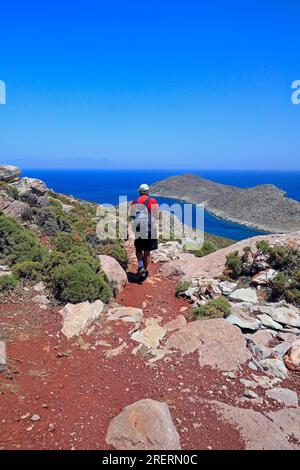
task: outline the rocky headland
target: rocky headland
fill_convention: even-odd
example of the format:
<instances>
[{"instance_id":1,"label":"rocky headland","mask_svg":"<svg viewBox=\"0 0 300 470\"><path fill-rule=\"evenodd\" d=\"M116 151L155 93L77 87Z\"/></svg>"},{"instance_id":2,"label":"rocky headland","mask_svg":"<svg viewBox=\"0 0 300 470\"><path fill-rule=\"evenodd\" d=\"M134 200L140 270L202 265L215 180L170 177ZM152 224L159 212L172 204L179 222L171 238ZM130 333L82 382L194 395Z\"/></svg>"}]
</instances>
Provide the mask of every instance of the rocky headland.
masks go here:
<instances>
[{"instance_id":1,"label":"rocky headland","mask_svg":"<svg viewBox=\"0 0 300 470\"><path fill-rule=\"evenodd\" d=\"M300 203L287 197L284 191L271 184L261 185L251 188L242 189L237 187L220 184L191 174L185 174L183 175L171 177L156 183L151 186L151 191L154 195L167 197L177 199L196 204L205 204L205 210L220 218L267 232L274 233L285 233L300 230Z\"/></svg>"}]
</instances>

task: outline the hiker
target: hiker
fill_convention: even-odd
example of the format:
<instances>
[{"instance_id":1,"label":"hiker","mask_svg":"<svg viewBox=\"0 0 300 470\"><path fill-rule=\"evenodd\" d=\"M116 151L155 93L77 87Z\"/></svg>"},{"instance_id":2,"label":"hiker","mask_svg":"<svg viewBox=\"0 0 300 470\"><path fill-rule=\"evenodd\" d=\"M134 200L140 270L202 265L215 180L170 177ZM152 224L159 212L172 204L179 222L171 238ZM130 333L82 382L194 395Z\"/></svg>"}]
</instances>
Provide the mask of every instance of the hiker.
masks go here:
<instances>
[{"instance_id":1,"label":"hiker","mask_svg":"<svg viewBox=\"0 0 300 470\"><path fill-rule=\"evenodd\" d=\"M146 184L141 184L139 188L139 196L136 201L131 201L130 213L133 229L135 236L135 246L138 263L138 269L137 274L141 280L145 280L149 275L148 267L149 267L151 255L151 251L158 249L157 237L156 222L159 216L159 207L155 198L149 196L149 186Z\"/></svg>"}]
</instances>

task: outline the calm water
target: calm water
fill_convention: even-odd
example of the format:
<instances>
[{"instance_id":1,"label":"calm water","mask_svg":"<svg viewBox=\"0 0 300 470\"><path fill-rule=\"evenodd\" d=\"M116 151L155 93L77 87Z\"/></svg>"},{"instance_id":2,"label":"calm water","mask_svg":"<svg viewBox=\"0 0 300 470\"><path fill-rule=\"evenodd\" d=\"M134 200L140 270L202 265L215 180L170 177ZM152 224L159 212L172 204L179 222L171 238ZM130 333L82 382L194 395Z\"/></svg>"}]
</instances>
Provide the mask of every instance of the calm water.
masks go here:
<instances>
[{"instance_id":1,"label":"calm water","mask_svg":"<svg viewBox=\"0 0 300 470\"><path fill-rule=\"evenodd\" d=\"M289 197L300 201L300 172L258 172L226 171L174 170L133 170L59 170L37 169L27 169L23 171L23 175L41 179L46 183L48 187L58 192L101 203L118 204L120 195L126 195L129 200L135 199L137 195L136 189L143 182L150 184L176 174L191 173L207 178L215 182L237 186L244 188L264 184L273 184L286 191ZM205 232L237 240L247 238L262 233L240 225L221 220L205 212ZM158 203L173 202L166 198L158 198Z\"/></svg>"}]
</instances>

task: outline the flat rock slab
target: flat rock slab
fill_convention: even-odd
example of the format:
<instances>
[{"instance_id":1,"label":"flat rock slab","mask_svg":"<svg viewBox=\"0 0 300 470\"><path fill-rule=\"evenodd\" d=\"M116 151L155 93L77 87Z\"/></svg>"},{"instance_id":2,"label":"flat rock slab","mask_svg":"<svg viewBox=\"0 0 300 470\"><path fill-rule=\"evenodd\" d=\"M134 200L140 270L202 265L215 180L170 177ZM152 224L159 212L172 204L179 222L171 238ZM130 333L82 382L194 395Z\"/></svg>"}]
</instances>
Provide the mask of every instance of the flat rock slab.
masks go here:
<instances>
[{"instance_id":1,"label":"flat rock slab","mask_svg":"<svg viewBox=\"0 0 300 470\"><path fill-rule=\"evenodd\" d=\"M282 430L291 438L296 439L300 442L300 408L285 408L278 411L273 412L269 412L267 415L274 423L278 428ZM300 448L300 445L298 444L297 448Z\"/></svg>"},{"instance_id":2,"label":"flat rock slab","mask_svg":"<svg viewBox=\"0 0 300 470\"><path fill-rule=\"evenodd\" d=\"M181 450L179 437L172 420L167 404L150 399L143 399L126 407L125 410L115 417L109 425L106 437L106 442L118 450Z\"/></svg>"},{"instance_id":3,"label":"flat rock slab","mask_svg":"<svg viewBox=\"0 0 300 470\"><path fill-rule=\"evenodd\" d=\"M233 313L227 317L226 320L232 324L237 326L242 329L255 331L259 329L261 325L261 321L259 319L248 316L246 313Z\"/></svg>"},{"instance_id":4,"label":"flat rock slab","mask_svg":"<svg viewBox=\"0 0 300 470\"><path fill-rule=\"evenodd\" d=\"M46 297L48 296L42 295L36 295L36 296L32 298L32 302L37 303L44 305L48 305L50 302L48 298Z\"/></svg>"},{"instance_id":5,"label":"flat rock slab","mask_svg":"<svg viewBox=\"0 0 300 470\"><path fill-rule=\"evenodd\" d=\"M159 346L160 342L164 337L166 333L166 329L159 325L158 320L151 318L146 321L146 327L145 329L134 332L131 336L132 339L142 344L148 348L148 349L152 348L156 348Z\"/></svg>"},{"instance_id":6,"label":"flat rock slab","mask_svg":"<svg viewBox=\"0 0 300 470\"><path fill-rule=\"evenodd\" d=\"M277 377L283 380L287 378L288 376L288 371L283 362L279 359L273 359L269 358L260 361L261 366L267 371L269 372L276 377Z\"/></svg>"},{"instance_id":7,"label":"flat rock slab","mask_svg":"<svg viewBox=\"0 0 300 470\"><path fill-rule=\"evenodd\" d=\"M140 323L142 319L143 315L143 310L138 308L130 307L120 307L113 308L107 311L107 318L109 321L113 321L120 320L126 322L136 323Z\"/></svg>"},{"instance_id":8,"label":"flat rock slab","mask_svg":"<svg viewBox=\"0 0 300 470\"><path fill-rule=\"evenodd\" d=\"M260 387L265 389L278 385L281 381L281 379L277 378L270 379L272 378L265 376L255 376L254 374L253 379L255 380L250 380L241 378L240 381L245 387L250 388L254 388Z\"/></svg>"},{"instance_id":9,"label":"flat rock slab","mask_svg":"<svg viewBox=\"0 0 300 470\"><path fill-rule=\"evenodd\" d=\"M166 330L167 331L174 331L179 329L183 327L188 323L183 315L179 315L179 316L165 324L164 327Z\"/></svg>"},{"instance_id":10,"label":"flat rock slab","mask_svg":"<svg viewBox=\"0 0 300 470\"><path fill-rule=\"evenodd\" d=\"M218 285L222 293L222 294L227 296L229 295L236 289L237 285L238 284L228 281L222 281L224 282L220 282Z\"/></svg>"},{"instance_id":11,"label":"flat rock slab","mask_svg":"<svg viewBox=\"0 0 300 470\"><path fill-rule=\"evenodd\" d=\"M61 330L62 332L68 339L81 334L85 332L88 327L100 316L103 310L104 306L103 301L97 300L92 303L88 302L84 302L77 304L67 304L60 312L63 317L63 326Z\"/></svg>"},{"instance_id":12,"label":"flat rock slab","mask_svg":"<svg viewBox=\"0 0 300 470\"><path fill-rule=\"evenodd\" d=\"M261 322L264 326L277 330L281 330L283 327L282 325L277 322L274 321L269 315L265 314L258 314L257 317Z\"/></svg>"},{"instance_id":13,"label":"flat rock slab","mask_svg":"<svg viewBox=\"0 0 300 470\"><path fill-rule=\"evenodd\" d=\"M256 290L251 288L243 288L235 291L231 293L229 297L231 300L250 303L255 304L258 302L258 299Z\"/></svg>"},{"instance_id":14,"label":"flat rock slab","mask_svg":"<svg viewBox=\"0 0 300 470\"><path fill-rule=\"evenodd\" d=\"M231 424L234 428L238 430L245 443L245 450L292 450L294 449L293 445L289 442L285 432L280 429L276 422L273 422L262 414L251 409L244 409L228 405L217 401L210 402L216 409L220 419L224 420Z\"/></svg>"},{"instance_id":15,"label":"flat rock slab","mask_svg":"<svg viewBox=\"0 0 300 470\"><path fill-rule=\"evenodd\" d=\"M121 345L113 349L111 349L105 352L105 356L108 358L110 358L118 356L123 353L124 350L128 348L126 341L125 343L124 341Z\"/></svg>"},{"instance_id":16,"label":"flat rock slab","mask_svg":"<svg viewBox=\"0 0 300 470\"><path fill-rule=\"evenodd\" d=\"M225 371L234 371L251 359L251 355L246 346L246 342L244 337L239 329L223 319L215 319L211 320L200 320L191 322L170 336L166 342L165 349L174 349L186 354L192 353L198 350L200 366L210 366L217 369Z\"/></svg>"},{"instance_id":17,"label":"flat rock slab","mask_svg":"<svg viewBox=\"0 0 300 470\"><path fill-rule=\"evenodd\" d=\"M261 330L257 331L253 334L247 334L247 338L251 339L256 345L263 346L267 347L272 339L273 339L273 337L271 333L265 330Z\"/></svg>"},{"instance_id":18,"label":"flat rock slab","mask_svg":"<svg viewBox=\"0 0 300 470\"><path fill-rule=\"evenodd\" d=\"M300 328L300 317L299 310L292 306L288 307L281 307L275 308L270 310L269 315L277 322L286 325L298 328Z\"/></svg>"},{"instance_id":19,"label":"flat rock slab","mask_svg":"<svg viewBox=\"0 0 300 470\"><path fill-rule=\"evenodd\" d=\"M4 341L0 341L0 365L6 365L6 346Z\"/></svg>"},{"instance_id":20,"label":"flat rock slab","mask_svg":"<svg viewBox=\"0 0 300 470\"><path fill-rule=\"evenodd\" d=\"M298 407L298 399L297 394L293 391L289 389L285 388L274 388L266 391L266 395L270 398L274 400L278 401L284 404L285 406L290 407ZM300 421L299 423L299 428L300 426Z\"/></svg>"}]
</instances>

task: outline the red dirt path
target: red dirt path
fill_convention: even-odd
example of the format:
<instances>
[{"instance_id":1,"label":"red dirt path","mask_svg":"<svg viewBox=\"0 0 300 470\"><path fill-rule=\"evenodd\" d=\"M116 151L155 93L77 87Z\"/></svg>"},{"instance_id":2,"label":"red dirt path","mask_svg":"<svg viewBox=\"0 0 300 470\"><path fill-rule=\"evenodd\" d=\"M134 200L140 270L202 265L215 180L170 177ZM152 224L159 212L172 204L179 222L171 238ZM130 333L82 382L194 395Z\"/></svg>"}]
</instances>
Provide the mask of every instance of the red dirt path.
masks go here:
<instances>
[{"instance_id":1,"label":"red dirt path","mask_svg":"<svg viewBox=\"0 0 300 470\"><path fill-rule=\"evenodd\" d=\"M183 449L240 449L244 447L238 433L229 424L219 421L209 406L200 403L200 399L216 399L233 404L242 394L243 389L239 382L227 381L221 372L199 367L197 353L182 357L175 353L149 366L146 358L139 354L133 356L132 349L138 345L129 339L129 325L121 322L99 323L89 336L85 335L82 340L68 340L60 333L61 317L57 308L41 310L28 299L20 304L0 304L1 331L7 342L8 364L11 369L11 374L0 373L0 449L110 449L105 440L108 424L124 407L142 398L151 398L167 402L180 437ZM156 275L159 267L151 265L152 277L142 285L129 284L116 300L123 305L143 308L145 318L163 316L162 324L178 315L182 306L189 306L184 300L174 298L175 280L159 280ZM97 340L107 340L113 349L125 341L128 347L118 356L109 359L105 357L106 346L94 346ZM36 413L42 418L34 424L29 418Z\"/></svg>"}]
</instances>

